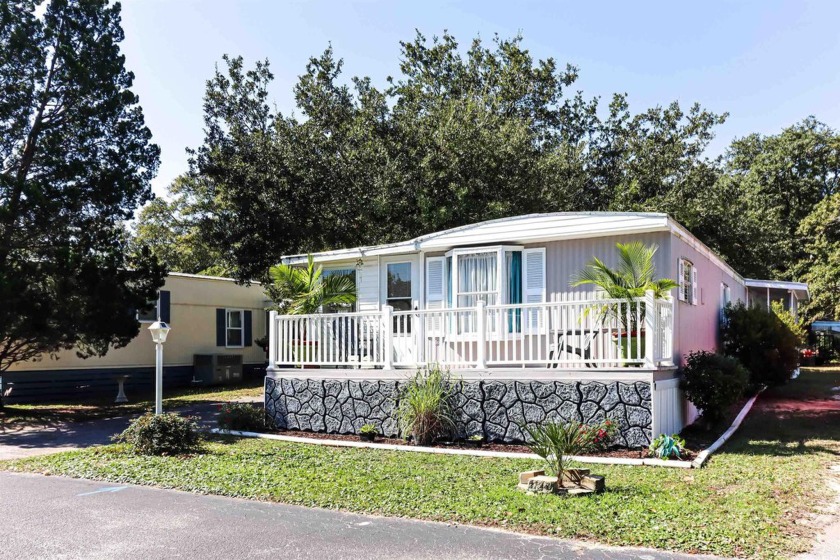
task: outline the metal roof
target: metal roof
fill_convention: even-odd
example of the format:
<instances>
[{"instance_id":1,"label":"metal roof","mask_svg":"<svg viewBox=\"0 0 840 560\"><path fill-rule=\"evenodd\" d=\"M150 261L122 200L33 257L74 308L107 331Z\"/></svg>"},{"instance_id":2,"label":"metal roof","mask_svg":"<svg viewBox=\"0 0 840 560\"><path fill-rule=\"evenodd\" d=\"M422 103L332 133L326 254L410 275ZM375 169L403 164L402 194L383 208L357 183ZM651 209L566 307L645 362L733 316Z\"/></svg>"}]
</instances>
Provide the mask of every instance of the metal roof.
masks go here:
<instances>
[{"instance_id":1,"label":"metal roof","mask_svg":"<svg viewBox=\"0 0 840 560\"><path fill-rule=\"evenodd\" d=\"M805 283L786 281L771 280L745 279L745 285L748 287L771 289L779 289L791 291L796 295L797 299L807 299L810 297L808 285Z\"/></svg>"},{"instance_id":2,"label":"metal roof","mask_svg":"<svg viewBox=\"0 0 840 560\"><path fill-rule=\"evenodd\" d=\"M621 234L641 233L671 230L671 221L665 213L597 212L560 212L556 213L532 214L491 220L454 228L421 236L402 242L312 253L316 261L325 262L381 255L399 254L421 251L435 251L476 244L513 243L520 244ZM282 262L290 264L297 264L306 260L307 254L283 256Z\"/></svg>"}]
</instances>

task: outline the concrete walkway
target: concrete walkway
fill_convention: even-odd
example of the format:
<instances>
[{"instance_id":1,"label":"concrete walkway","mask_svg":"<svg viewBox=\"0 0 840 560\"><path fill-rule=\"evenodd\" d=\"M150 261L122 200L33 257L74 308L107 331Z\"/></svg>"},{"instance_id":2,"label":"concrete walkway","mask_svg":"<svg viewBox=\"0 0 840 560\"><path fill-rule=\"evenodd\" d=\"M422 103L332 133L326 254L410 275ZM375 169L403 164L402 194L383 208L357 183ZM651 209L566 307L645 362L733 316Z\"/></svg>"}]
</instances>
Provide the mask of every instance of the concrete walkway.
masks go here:
<instances>
[{"instance_id":1,"label":"concrete walkway","mask_svg":"<svg viewBox=\"0 0 840 560\"><path fill-rule=\"evenodd\" d=\"M358 559L468 559L472 560L491 559L674 560L699 560L698 556L679 555L644 549L621 549L448 524L358 515L326 510L201 495L143 487L109 484L57 477L0 473L0 522L4 536L0 559L38 558L43 559L160 559L179 558L224 559L231 558Z\"/></svg>"}]
</instances>

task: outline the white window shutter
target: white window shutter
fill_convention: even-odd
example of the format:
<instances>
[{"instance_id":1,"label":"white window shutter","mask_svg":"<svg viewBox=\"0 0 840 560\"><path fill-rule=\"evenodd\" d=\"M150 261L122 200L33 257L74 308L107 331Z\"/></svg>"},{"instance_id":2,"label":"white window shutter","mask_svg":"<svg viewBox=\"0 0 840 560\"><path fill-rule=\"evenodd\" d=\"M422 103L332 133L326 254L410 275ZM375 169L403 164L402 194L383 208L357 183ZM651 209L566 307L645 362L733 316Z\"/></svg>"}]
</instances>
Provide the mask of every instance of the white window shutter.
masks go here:
<instances>
[{"instance_id":1,"label":"white window shutter","mask_svg":"<svg viewBox=\"0 0 840 560\"><path fill-rule=\"evenodd\" d=\"M698 290L697 271L696 267L692 266L691 269L691 281L692 293L691 300L692 305L699 305Z\"/></svg>"},{"instance_id":2,"label":"white window shutter","mask_svg":"<svg viewBox=\"0 0 840 560\"><path fill-rule=\"evenodd\" d=\"M679 301L685 301L685 263L684 259L679 259L678 274L678 281L679 285L678 292L678 297Z\"/></svg>"},{"instance_id":3,"label":"white window shutter","mask_svg":"<svg viewBox=\"0 0 840 560\"><path fill-rule=\"evenodd\" d=\"M432 310L443 309L445 300L444 257L427 257L426 262L426 308ZM441 322L440 317L436 317L435 315L430 316L427 328L433 331L439 331L441 328Z\"/></svg>"},{"instance_id":4,"label":"white window shutter","mask_svg":"<svg viewBox=\"0 0 840 560\"><path fill-rule=\"evenodd\" d=\"M546 298L546 277L545 248L536 248L523 250L523 303L528 304L545 302ZM538 327L540 323L544 323L540 319L543 311L536 309L529 309L524 312L525 318L524 324L531 328Z\"/></svg>"}]
</instances>

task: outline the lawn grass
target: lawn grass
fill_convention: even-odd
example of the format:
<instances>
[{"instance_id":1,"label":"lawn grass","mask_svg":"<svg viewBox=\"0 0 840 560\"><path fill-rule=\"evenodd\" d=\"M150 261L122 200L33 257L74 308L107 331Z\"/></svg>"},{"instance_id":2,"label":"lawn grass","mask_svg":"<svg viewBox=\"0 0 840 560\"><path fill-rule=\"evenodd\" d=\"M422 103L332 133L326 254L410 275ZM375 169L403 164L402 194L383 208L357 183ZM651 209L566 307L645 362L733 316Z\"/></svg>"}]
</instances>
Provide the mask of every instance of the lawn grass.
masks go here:
<instances>
[{"instance_id":1,"label":"lawn grass","mask_svg":"<svg viewBox=\"0 0 840 560\"><path fill-rule=\"evenodd\" d=\"M20 425L45 425L58 422L78 422L140 413L154 409L153 394L143 394L135 401L116 405L112 398L91 400L80 402L6 405L0 409L0 427ZM175 409L197 403L218 402L226 402L242 398L263 398L263 378L246 379L241 385L229 386L180 388L164 392L163 409Z\"/></svg>"},{"instance_id":2,"label":"lawn grass","mask_svg":"<svg viewBox=\"0 0 840 560\"><path fill-rule=\"evenodd\" d=\"M190 457L139 457L123 446L110 446L0 464L0 468L146 485L367 513L493 526L566 538L586 539L614 545L631 545L732 556L782 558L806 549L815 528L803 523L827 497L823 480L829 464L840 463L840 400L837 407L816 413L792 411L782 420L771 407L757 406L734 439L701 470L619 466L595 466L594 471L607 477L607 493L585 497L529 496L515 490L516 473L540 466L538 462L522 459L498 459L329 447L217 436L206 443L204 452ZM840 387L840 369L805 371L797 382L765 392L770 401L786 396L830 402L833 387Z\"/></svg>"}]
</instances>

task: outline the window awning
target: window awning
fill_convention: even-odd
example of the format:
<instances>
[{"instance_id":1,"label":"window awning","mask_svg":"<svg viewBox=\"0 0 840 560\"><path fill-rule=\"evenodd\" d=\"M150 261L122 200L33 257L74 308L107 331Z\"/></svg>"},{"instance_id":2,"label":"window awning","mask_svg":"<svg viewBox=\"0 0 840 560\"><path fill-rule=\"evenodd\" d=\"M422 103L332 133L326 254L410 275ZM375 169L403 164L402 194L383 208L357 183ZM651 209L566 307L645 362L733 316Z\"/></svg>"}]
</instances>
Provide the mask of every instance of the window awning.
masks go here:
<instances>
[{"instance_id":1,"label":"window awning","mask_svg":"<svg viewBox=\"0 0 840 560\"><path fill-rule=\"evenodd\" d=\"M793 293L797 300L805 300L810 298L808 286L806 283L785 281L750 279L745 279L745 285L749 288L776 289L786 290Z\"/></svg>"}]
</instances>

